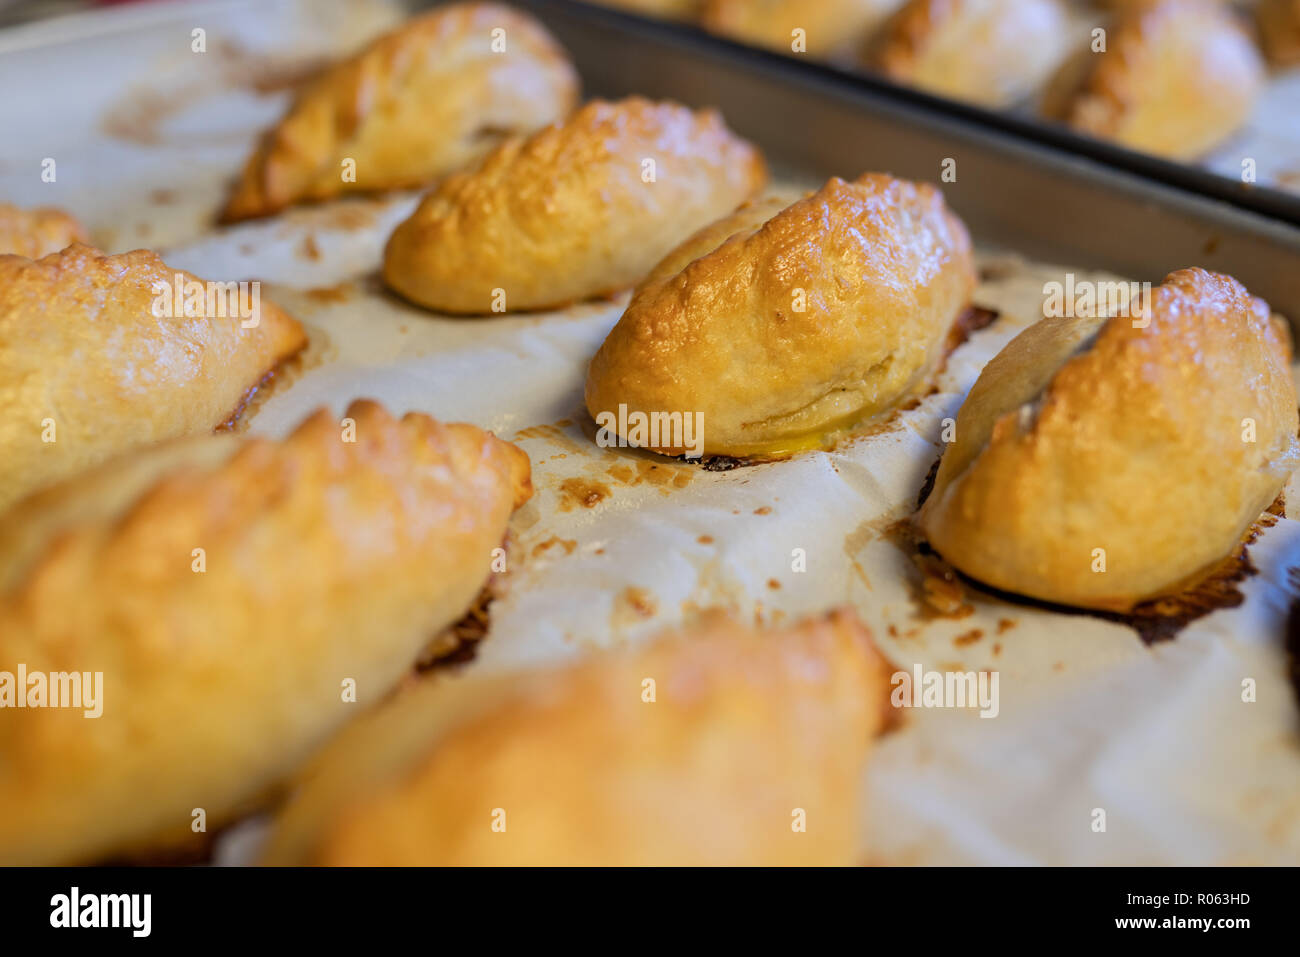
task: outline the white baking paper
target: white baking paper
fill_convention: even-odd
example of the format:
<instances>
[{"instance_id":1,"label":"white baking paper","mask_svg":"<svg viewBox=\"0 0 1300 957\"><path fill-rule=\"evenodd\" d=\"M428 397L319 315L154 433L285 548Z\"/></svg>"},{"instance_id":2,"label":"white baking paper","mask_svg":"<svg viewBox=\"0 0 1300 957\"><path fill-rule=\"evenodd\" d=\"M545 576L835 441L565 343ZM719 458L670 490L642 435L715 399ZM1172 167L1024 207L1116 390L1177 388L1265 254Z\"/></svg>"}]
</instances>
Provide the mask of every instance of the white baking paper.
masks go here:
<instances>
[{"instance_id":1,"label":"white baking paper","mask_svg":"<svg viewBox=\"0 0 1300 957\"><path fill-rule=\"evenodd\" d=\"M515 516L509 574L472 668L485 672L527 668L638 640L718 605L759 622L776 622L846 604L856 608L899 669L994 670L999 674L999 714L915 709L879 745L866 778L864 862L916 864L1300 863L1300 712L1284 677L1283 623L1292 595L1287 570L1300 566L1300 523L1281 519L1250 550L1259 572L1244 584L1245 604L1198 619L1171 642L1148 647L1126 626L976 596L969 617L931 618L915 595L915 571L887 530L911 511L924 478L940 451L939 431L990 356L1041 313L1044 283L1068 270L986 251L976 303L1001 315L953 355L935 393L870 436L781 462L716 473L640 452L597 448L581 402L587 362L621 312L622 299L546 314L456 320L432 315L385 294L375 275L386 235L415 202L412 195L340 202L218 231L209 225L225 186L260 130L285 106L284 92L258 94L189 50L192 27L239 40L242 49L293 61L353 45L395 15L380 4L284 4L202 4L203 14L165 9L120 29L103 17L80 23L81 38L56 43L48 30L0 39L0 88L15 90L19 73L51 85L7 110L0 152L0 199L66 206L89 221L106 248L155 245L171 264L210 279L262 279L264 292L311 327L312 345L303 369L257 405L250 430L282 435L318 405L341 411L357 396L484 426L524 447L532 459L537 496ZM121 127L133 101L184 87L146 142ZM249 859L257 838L246 830L221 859ZM60 163L57 183L40 182L40 160L50 155ZM87 88L81 66L93 59L100 79ZM194 69L207 69L208 87L188 82ZM1256 701L1241 700L1245 680L1256 682ZM1105 811L1106 831L1093 830L1098 810ZM807 570L793 570L801 549Z\"/></svg>"}]
</instances>

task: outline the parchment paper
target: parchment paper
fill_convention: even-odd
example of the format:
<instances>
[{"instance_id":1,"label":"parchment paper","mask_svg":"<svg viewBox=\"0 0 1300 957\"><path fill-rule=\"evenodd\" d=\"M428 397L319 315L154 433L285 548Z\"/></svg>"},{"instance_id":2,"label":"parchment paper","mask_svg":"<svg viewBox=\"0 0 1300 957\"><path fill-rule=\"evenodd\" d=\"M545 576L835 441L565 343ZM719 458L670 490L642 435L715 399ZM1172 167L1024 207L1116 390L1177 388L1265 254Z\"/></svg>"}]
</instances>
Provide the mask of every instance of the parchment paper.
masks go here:
<instances>
[{"instance_id":1,"label":"parchment paper","mask_svg":"<svg viewBox=\"0 0 1300 957\"><path fill-rule=\"evenodd\" d=\"M319 404L340 411L358 395L483 426L519 443L532 458L537 495L514 519L509 573L472 667L486 672L526 668L583 654L593 647L635 642L715 605L765 623L852 604L899 669L996 670L1000 678L1000 714L916 709L880 743L867 775L865 863L1300 863L1300 718L1284 674L1283 623L1292 594L1287 570L1300 566L1300 524L1283 518L1254 544L1244 604L1200 618L1170 642L1148 647L1127 626L974 595L966 618L933 617L917 597L917 569L890 530L914 508L923 479L940 451L940 419L954 414L985 361L1042 312L1043 284L1068 270L986 250L976 303L1000 315L953 354L934 394L868 436L787 461L715 473L635 451L597 448L580 401L587 362L620 313L624 300L587 304L558 313L473 319L444 319L403 304L382 291L374 276L386 234L414 203L413 195L340 202L218 232L207 226L225 185L258 132L284 107L284 93L260 95L208 61L208 84L192 84L191 13L168 10L131 26L50 48L48 32L0 40L0 79L54 84L7 113L0 153L0 198L67 206L88 220L109 249L153 244L171 264L210 279L262 279L264 292L311 327L312 345L302 371L276 387L253 411L251 432L282 435ZM209 29L252 50L274 51L288 69L320 50L349 48L396 16L381 4L287 4L227 3ZM163 117L141 123L154 138L124 136L118 122L143 95L181 89ZM65 77L70 62L93 57L104 73L92 90ZM223 860L247 859L257 839L246 830L222 848ZM39 158L60 157L58 183L39 182ZM1257 682L1256 702L1241 700L1246 677ZM1091 828L1098 808L1106 811L1106 832ZM806 572L791 567L796 548L806 554Z\"/></svg>"}]
</instances>

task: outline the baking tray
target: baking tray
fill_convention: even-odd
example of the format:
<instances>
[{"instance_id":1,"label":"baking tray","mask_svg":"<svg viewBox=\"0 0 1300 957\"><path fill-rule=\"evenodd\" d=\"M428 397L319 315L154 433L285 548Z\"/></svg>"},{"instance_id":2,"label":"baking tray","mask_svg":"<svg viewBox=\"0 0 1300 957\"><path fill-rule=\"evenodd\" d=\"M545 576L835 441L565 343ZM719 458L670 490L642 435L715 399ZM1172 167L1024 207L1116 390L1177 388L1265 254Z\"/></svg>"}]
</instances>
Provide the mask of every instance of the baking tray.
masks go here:
<instances>
[{"instance_id":1,"label":"baking tray","mask_svg":"<svg viewBox=\"0 0 1300 957\"><path fill-rule=\"evenodd\" d=\"M1182 163L1131 150L1099 138L1082 135L1059 123L1043 120L1019 107L996 110L927 93L843 64L809 57L796 57L752 46L711 33L692 23L671 21L575 0L554 0L562 5L581 7L594 16L623 21L631 30L673 37L682 43L702 40L716 47L726 47L738 56L768 63L764 69L778 70L791 66L806 68L912 109L960 119L1028 142L1047 146L1138 174L1164 184L1219 199L1300 225L1300 194L1280 189L1265 180L1248 184L1223 171L1224 147L1216 148L1203 163ZM1285 72L1287 91L1295 85L1299 68ZM1282 122L1297 120L1293 113L1281 113L1272 119Z\"/></svg>"},{"instance_id":2,"label":"baking tray","mask_svg":"<svg viewBox=\"0 0 1300 957\"><path fill-rule=\"evenodd\" d=\"M888 534L911 509L938 450L938 420L954 413L980 366L1011 335L1041 314L1041 273L1027 272L1015 304L952 355L937 390L881 431L828 451L716 474L632 450L598 449L586 431L581 396L586 363L621 311L623 300L587 303L554 313L453 321L385 296L373 276L384 237L414 196L342 201L217 231L211 224L223 186L284 99L233 95L185 105L156 143L126 143L97 134L96 116L139 78L169 92L186 76L158 66L195 10L164 3L124 28L108 16L0 38L0 74L64 83L43 111L21 107L21 138L0 161L42 156L59 139L60 183L43 194L0 165L0 199L67 205L120 248L157 245L168 263L214 279L266 279L264 294L296 314L329 345L252 411L250 432L281 436L318 404L339 410L357 396L481 425L519 444L532 458L536 496L511 522L511 562L486 635L466 671L527 668L644 638L716 603L762 622L786 621L841 603L855 606L898 668L997 669L1003 676L999 721L958 712L916 712L878 745L868 775L866 861L881 863L1294 863L1300 860L1300 763L1294 703L1285 682L1279 625L1289 601L1287 569L1300 565L1300 523L1281 518L1251 549L1259 572L1242 584L1243 604L1192 623L1175 640L1147 647L1130 629L1106 620L1009 602L981 604L967 619L918 621L905 555ZM1289 274L1299 240L1293 224L1011 134L834 72L558 0L520 3L544 20L571 51L591 96L637 93L722 108L730 124L765 148L782 181L796 185L878 168L935 182L942 158L958 159L958 179L944 190L971 227L988 266L990 245L1078 270L1105 266L1129 278L1157 280L1170 269L1196 264L1232 272L1294 319L1300 302ZM202 4L214 37L221 24L272 53L302 38L291 17L272 21L266 3ZM1247 709L1207 707L1245 673L1260 679L1260 703ZM219 861L256 860L257 821L221 842ZM93 57L102 90L77 90L67 65ZM595 505L566 498L569 481L605 486ZM1094 836L1086 823L1097 805L1111 809L1111 831ZM809 574L790 575L790 547L809 548ZM150 204L158 185L177 192L167 204ZM332 35L339 53L362 38Z\"/></svg>"},{"instance_id":3,"label":"baking tray","mask_svg":"<svg viewBox=\"0 0 1300 957\"><path fill-rule=\"evenodd\" d=\"M1036 257L1122 272L1153 283L1175 269L1195 264L1234 275L1285 315L1300 316L1300 197L1260 187L1250 188L1204 171L1152 158L1033 122L964 105L821 64L748 47L678 24L662 22L570 0L527 0L519 5L541 16L574 58L589 95L620 96L635 93L718 107L734 129L758 143L778 165L827 177L880 169L908 178L939 182L944 159L956 159L956 181L942 183L945 195L983 243L1033 250Z\"/></svg>"}]
</instances>

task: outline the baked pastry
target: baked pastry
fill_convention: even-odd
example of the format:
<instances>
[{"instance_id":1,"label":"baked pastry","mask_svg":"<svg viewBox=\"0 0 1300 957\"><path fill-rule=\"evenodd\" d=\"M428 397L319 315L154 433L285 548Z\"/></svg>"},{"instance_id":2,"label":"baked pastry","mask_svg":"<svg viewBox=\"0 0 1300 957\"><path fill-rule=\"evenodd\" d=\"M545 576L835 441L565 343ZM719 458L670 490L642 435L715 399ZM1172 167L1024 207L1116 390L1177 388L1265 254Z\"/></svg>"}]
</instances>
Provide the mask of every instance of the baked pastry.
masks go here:
<instances>
[{"instance_id":1,"label":"baked pastry","mask_svg":"<svg viewBox=\"0 0 1300 957\"><path fill-rule=\"evenodd\" d=\"M247 284L202 283L190 274L171 268L147 249L111 256L79 243L36 261L16 256L0 256L0 405L7 411L0 419L0 510L28 491L70 475L126 449L184 435L209 432L235 418L247 397L280 363L300 350L307 341L302 327ZM187 300L200 314L185 316Z\"/></svg>"},{"instance_id":2,"label":"baked pastry","mask_svg":"<svg viewBox=\"0 0 1300 957\"><path fill-rule=\"evenodd\" d=\"M1230 277L1188 268L1167 276L1138 318L1046 318L1023 332L987 365L959 411L954 441L944 452L932 490L919 515L920 528L943 558L968 575L1006 591L1061 604L1121 611L1152 598L1179 592L1228 556L1263 510L1272 503L1300 459L1296 395L1288 365L1289 346L1267 306Z\"/></svg>"},{"instance_id":3,"label":"baked pastry","mask_svg":"<svg viewBox=\"0 0 1300 957\"><path fill-rule=\"evenodd\" d=\"M415 303L447 313L484 313L551 308L619 291L639 281L662 256L697 229L730 212L762 187L767 169L758 149L730 132L718 114L634 97L614 103L593 100L564 123L503 145L474 170L446 179L394 232L385 249L383 275L390 287Z\"/></svg>"},{"instance_id":4,"label":"baked pastry","mask_svg":"<svg viewBox=\"0 0 1300 957\"><path fill-rule=\"evenodd\" d=\"M1212 0L1156 0L1124 10L1110 29L1105 53L1086 53L1064 67L1044 103L1045 115L1062 120L1078 130L1140 151L1178 160L1194 159L1214 148L1248 120L1265 77L1261 57L1231 10Z\"/></svg>"},{"instance_id":5,"label":"baked pastry","mask_svg":"<svg viewBox=\"0 0 1300 957\"><path fill-rule=\"evenodd\" d=\"M88 235L84 227L71 215L61 210L48 207L21 209L10 204L0 203L0 255L15 255L36 259L58 251L74 242L88 242Z\"/></svg>"},{"instance_id":6,"label":"baked pastry","mask_svg":"<svg viewBox=\"0 0 1300 957\"><path fill-rule=\"evenodd\" d=\"M695 260L715 250L733 236L751 233L801 197L782 195L770 195L744 203L733 213L711 223L698 231L672 250L649 271L637 289L672 277Z\"/></svg>"},{"instance_id":7,"label":"baked pastry","mask_svg":"<svg viewBox=\"0 0 1300 957\"><path fill-rule=\"evenodd\" d=\"M790 54L794 51L795 29L803 30L804 52L815 57L831 56L852 51L898 7L900 0L704 0L699 20L706 29L741 42Z\"/></svg>"},{"instance_id":8,"label":"baked pastry","mask_svg":"<svg viewBox=\"0 0 1300 957\"><path fill-rule=\"evenodd\" d=\"M606 653L553 672L508 678L436 680L411 690L341 734L312 764L270 837L266 861L274 864L379 865L777 865L854 864L863 764L888 707L889 678L865 628L847 612L764 635L725 619L666 636L635 652Z\"/></svg>"},{"instance_id":9,"label":"baked pastry","mask_svg":"<svg viewBox=\"0 0 1300 957\"><path fill-rule=\"evenodd\" d=\"M1023 99L1043 83L1066 55L1070 41L1067 13L1059 0L909 0L877 39L872 41L867 57L868 63L892 80L943 96L998 108Z\"/></svg>"},{"instance_id":10,"label":"baked pastry","mask_svg":"<svg viewBox=\"0 0 1300 957\"><path fill-rule=\"evenodd\" d=\"M1293 66L1300 62L1300 0L1260 0L1255 9L1259 35L1265 52L1272 63L1279 67Z\"/></svg>"},{"instance_id":11,"label":"baked pastry","mask_svg":"<svg viewBox=\"0 0 1300 957\"><path fill-rule=\"evenodd\" d=\"M941 358L950 329L967 306L976 281L969 234L935 187L868 173L852 183L836 178L756 227L738 233L668 278L641 286L590 364L585 403L594 418L627 407L626 421L688 411L696 416L705 456L769 457L829 444L838 433L889 410L924 386ZM691 452L665 429L645 446L672 456Z\"/></svg>"},{"instance_id":12,"label":"baked pastry","mask_svg":"<svg viewBox=\"0 0 1300 957\"><path fill-rule=\"evenodd\" d=\"M77 669L84 674L102 673L98 717L88 720L81 709L6 708L0 731L0 862L8 864L82 863L192 839L192 812L203 808L211 830L260 797L333 730L392 689L433 634L462 615L488 577L492 549L501 543L509 516L530 494L528 459L519 449L469 425L444 425L414 412L396 420L375 403L361 401L347 409L355 442L337 417L322 409L281 442L230 435L182 440L125 457L33 497L7 515L0 532L0 662L24 664L28 675Z\"/></svg>"},{"instance_id":13,"label":"baked pastry","mask_svg":"<svg viewBox=\"0 0 1300 957\"><path fill-rule=\"evenodd\" d=\"M294 203L331 198L349 192L419 187L477 160L510 135L533 131L566 115L577 102L578 78L564 51L534 17L497 3L460 3L441 7L411 20L311 81L250 157L221 217L226 222L272 214Z\"/></svg>"}]
</instances>

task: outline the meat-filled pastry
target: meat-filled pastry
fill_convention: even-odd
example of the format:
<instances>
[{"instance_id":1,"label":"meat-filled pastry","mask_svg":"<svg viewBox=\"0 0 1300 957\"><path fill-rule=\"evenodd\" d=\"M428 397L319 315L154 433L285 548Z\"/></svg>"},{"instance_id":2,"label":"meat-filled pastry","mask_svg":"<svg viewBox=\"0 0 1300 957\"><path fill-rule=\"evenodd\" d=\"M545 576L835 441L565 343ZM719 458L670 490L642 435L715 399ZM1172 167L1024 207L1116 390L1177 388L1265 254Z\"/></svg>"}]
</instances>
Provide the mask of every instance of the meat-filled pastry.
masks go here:
<instances>
[{"instance_id":1,"label":"meat-filled pastry","mask_svg":"<svg viewBox=\"0 0 1300 957\"><path fill-rule=\"evenodd\" d=\"M898 6L901 0L705 0L699 19L705 28L738 41L787 53L801 52L817 57L853 52Z\"/></svg>"},{"instance_id":2,"label":"meat-filled pastry","mask_svg":"<svg viewBox=\"0 0 1300 957\"><path fill-rule=\"evenodd\" d=\"M297 202L327 199L348 192L418 187L477 160L510 135L531 132L566 115L576 103L579 80L564 51L537 21L523 12L496 3L462 3L442 7L407 22L311 81L249 159L221 217L226 221L268 215Z\"/></svg>"},{"instance_id":3,"label":"meat-filled pastry","mask_svg":"<svg viewBox=\"0 0 1300 957\"><path fill-rule=\"evenodd\" d=\"M1270 61L1278 67L1288 67L1300 63L1300 0L1260 0L1256 8L1256 16L1261 42Z\"/></svg>"},{"instance_id":4,"label":"meat-filled pastry","mask_svg":"<svg viewBox=\"0 0 1300 957\"><path fill-rule=\"evenodd\" d=\"M759 224L735 234L670 277L642 286L591 362L586 388L586 407L600 424L613 415L621 422L650 421L691 413L704 456L765 457L828 445L837 434L891 409L924 386L943 353L950 329L967 306L976 281L969 235L935 187L868 173L852 183L834 177L823 188ZM662 429L658 441L626 440L672 455L701 453L672 438L680 430Z\"/></svg>"},{"instance_id":5,"label":"meat-filled pastry","mask_svg":"<svg viewBox=\"0 0 1300 957\"><path fill-rule=\"evenodd\" d=\"M872 40L867 56L868 62L893 80L936 94L989 106L1004 106L1029 96L1060 63L1070 46L1069 22L1060 0L909 0L878 38Z\"/></svg>"},{"instance_id":6,"label":"meat-filled pastry","mask_svg":"<svg viewBox=\"0 0 1300 957\"><path fill-rule=\"evenodd\" d=\"M476 169L444 180L392 234L384 254L384 278L394 290L416 303L441 312L477 314L556 307L625 289L640 280L661 257L693 232L732 210L759 190L766 180L766 166L757 148L732 134L715 111L692 111L678 104L632 98L614 103L593 100L562 124L502 145Z\"/></svg>"},{"instance_id":7,"label":"meat-filled pastry","mask_svg":"<svg viewBox=\"0 0 1300 957\"><path fill-rule=\"evenodd\" d=\"M1016 337L986 366L957 416L954 442L945 450L932 490L919 515L920 526L935 549L956 568L999 589L1061 604L1124 611L1145 600L1181 591L1229 555L1261 512L1272 503L1299 460L1296 397L1288 366L1288 344L1266 305L1230 277L1189 268L1167 276L1135 318L1045 318Z\"/></svg>"},{"instance_id":8,"label":"meat-filled pastry","mask_svg":"<svg viewBox=\"0 0 1300 957\"><path fill-rule=\"evenodd\" d=\"M179 440L114 461L31 498L8 514L0 530L0 672L26 671L26 707L14 706L14 684L0 726L0 864L37 864L92 861L190 839L199 808L209 831L261 796L331 732L389 692L432 636L462 615L483 585L512 510L530 496L528 459L520 450L470 425L443 425L419 413L396 419L372 402L354 402L342 420L322 409L281 442L230 435ZM80 678L80 707L50 707L58 673ZM46 707L32 706L37 675L46 689Z\"/></svg>"},{"instance_id":9,"label":"meat-filled pastry","mask_svg":"<svg viewBox=\"0 0 1300 957\"><path fill-rule=\"evenodd\" d=\"M0 255L17 255L32 259L37 259L58 251L75 242L88 242L88 235L84 227L71 215L61 210L49 207L24 209L0 202Z\"/></svg>"},{"instance_id":10,"label":"meat-filled pastry","mask_svg":"<svg viewBox=\"0 0 1300 957\"><path fill-rule=\"evenodd\" d=\"M267 854L268 863L343 865L798 865L855 863L862 775L870 744L889 708L887 671L865 628L850 613L837 613L766 634L721 618L689 632L671 633L636 651L607 652L566 668L512 678L436 680L410 691L343 732L303 773L303 784L273 829Z\"/></svg>"},{"instance_id":11,"label":"meat-filled pastry","mask_svg":"<svg viewBox=\"0 0 1300 957\"><path fill-rule=\"evenodd\" d=\"M1044 102L1044 112L1082 132L1163 157L1184 160L1198 158L1228 137L1248 119L1265 80L1261 56L1231 10L1211 0L1157 0L1125 10L1108 31L1106 51L1081 53L1081 60L1065 65Z\"/></svg>"},{"instance_id":12,"label":"meat-filled pastry","mask_svg":"<svg viewBox=\"0 0 1300 957\"><path fill-rule=\"evenodd\" d=\"M209 432L233 419L248 396L279 363L299 351L307 341L301 325L268 301L261 301L260 287L249 283L206 283L169 266L147 249L109 256L82 244L75 244L35 262L18 256L0 256L0 407L0 509L24 493L74 473L126 449L189 434Z\"/></svg>"}]
</instances>

